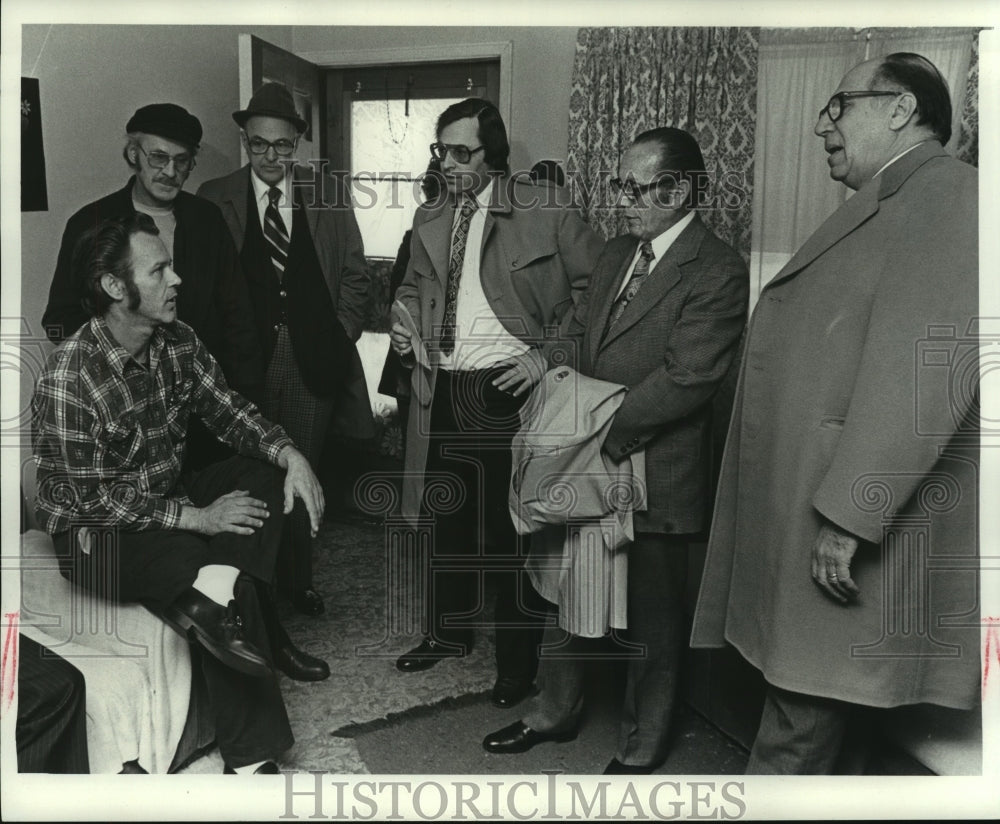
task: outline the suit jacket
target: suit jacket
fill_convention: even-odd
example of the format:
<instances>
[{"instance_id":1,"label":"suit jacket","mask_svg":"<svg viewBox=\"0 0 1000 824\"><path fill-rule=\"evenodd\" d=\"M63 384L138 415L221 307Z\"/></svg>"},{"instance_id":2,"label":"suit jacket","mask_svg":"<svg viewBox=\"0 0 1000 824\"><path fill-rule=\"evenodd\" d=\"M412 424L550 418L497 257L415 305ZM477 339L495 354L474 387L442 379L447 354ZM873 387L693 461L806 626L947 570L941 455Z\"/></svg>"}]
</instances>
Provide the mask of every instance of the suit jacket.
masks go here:
<instances>
[{"instance_id":1,"label":"suit jacket","mask_svg":"<svg viewBox=\"0 0 1000 824\"><path fill-rule=\"evenodd\" d=\"M612 304L640 241L628 234L610 240L595 268L589 287L567 329L579 342L580 372L600 379L624 384L629 390L604 443L604 450L617 460L645 448L648 509L635 515L635 530L668 534L695 533L705 528L712 504L711 473L711 400L735 357L747 314L749 283L747 268L737 253L711 233L697 215L658 261L616 325L604 336Z\"/></svg>"},{"instance_id":2,"label":"suit jacket","mask_svg":"<svg viewBox=\"0 0 1000 824\"><path fill-rule=\"evenodd\" d=\"M979 635L976 573L957 568L976 560L977 438L974 423L978 391L977 344L970 323L976 315L978 286L977 179L975 170L953 159L934 141L919 145L866 184L818 229L762 292L749 328L692 639L697 647L731 643L777 687L875 707L926 702L967 709L979 699ZM847 607L832 601L811 580L811 553L824 517L862 539L850 569L862 595ZM915 563L926 557L946 568L931 575L896 552L905 545Z\"/></svg>"},{"instance_id":3,"label":"suit jacket","mask_svg":"<svg viewBox=\"0 0 1000 824\"><path fill-rule=\"evenodd\" d=\"M253 325L247 288L236 249L216 206L204 199L182 191L176 196L173 209L176 221L173 256L174 268L182 280L178 301L178 318L192 327L222 368L229 385L258 405L263 399L264 367L258 337ZM64 233L42 323L51 341L59 343L90 320L80 301L80 291L72 276L72 254L82 233L108 218L129 216L135 213L132 201L133 177L124 188L83 207L68 220Z\"/></svg>"},{"instance_id":4,"label":"suit jacket","mask_svg":"<svg viewBox=\"0 0 1000 824\"><path fill-rule=\"evenodd\" d=\"M322 174L317 180L305 167L295 166L292 183L304 193L304 203L315 204L307 208L306 215L310 234L337 317L350 339L356 343L362 333L369 299L369 284L362 240L348 197L331 176ZM258 220L257 214L247 215L248 194L251 188L249 165L228 175L206 182L198 189L198 194L218 205L237 249L242 249L248 219ZM335 401L333 420L336 431L358 438L370 437L374 431L370 402L360 357L354 348L347 371L342 394Z\"/></svg>"},{"instance_id":5,"label":"suit jacket","mask_svg":"<svg viewBox=\"0 0 1000 824\"><path fill-rule=\"evenodd\" d=\"M484 292L494 313L512 335L539 349L551 349L559 344L559 324L586 286L588 276L604 242L582 219L577 210L556 205L533 184L502 177L495 181L492 201L487 208L480 257L480 276ZM425 341L433 340L433 331L443 325L454 209L453 203L444 200L419 208L415 214L409 263L396 297L407 306ZM427 455L431 403L438 368L434 363L426 382L415 369L411 386L414 401L409 414L402 508L403 515L414 519L419 513Z\"/></svg>"}]
</instances>

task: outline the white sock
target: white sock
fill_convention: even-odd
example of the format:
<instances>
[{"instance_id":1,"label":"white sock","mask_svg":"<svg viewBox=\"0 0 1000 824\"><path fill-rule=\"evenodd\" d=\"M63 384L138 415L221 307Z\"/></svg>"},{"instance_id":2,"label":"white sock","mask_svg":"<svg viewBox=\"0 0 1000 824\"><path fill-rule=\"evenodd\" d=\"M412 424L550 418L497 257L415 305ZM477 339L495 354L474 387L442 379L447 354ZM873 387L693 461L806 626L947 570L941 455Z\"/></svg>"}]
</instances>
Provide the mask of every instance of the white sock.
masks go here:
<instances>
[{"instance_id":1,"label":"white sock","mask_svg":"<svg viewBox=\"0 0 1000 824\"><path fill-rule=\"evenodd\" d=\"M249 765L234 768L235 773L246 775L253 774L255 770L267 761L260 761Z\"/></svg>"},{"instance_id":2,"label":"white sock","mask_svg":"<svg viewBox=\"0 0 1000 824\"><path fill-rule=\"evenodd\" d=\"M227 606L234 596L234 586L240 570L232 566L212 564L201 568L196 579L191 586L213 601L223 606Z\"/></svg>"}]
</instances>

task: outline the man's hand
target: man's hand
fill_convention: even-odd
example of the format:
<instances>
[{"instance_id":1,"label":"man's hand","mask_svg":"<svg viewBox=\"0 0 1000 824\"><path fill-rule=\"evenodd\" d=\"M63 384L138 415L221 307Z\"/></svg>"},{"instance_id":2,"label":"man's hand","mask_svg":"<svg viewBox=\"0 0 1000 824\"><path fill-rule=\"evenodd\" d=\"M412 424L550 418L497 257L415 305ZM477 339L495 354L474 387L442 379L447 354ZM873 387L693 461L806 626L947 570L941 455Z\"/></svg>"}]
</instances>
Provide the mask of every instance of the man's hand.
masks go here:
<instances>
[{"instance_id":1,"label":"man's hand","mask_svg":"<svg viewBox=\"0 0 1000 824\"><path fill-rule=\"evenodd\" d=\"M510 391L514 397L518 397L528 391L541 380L548 368L544 357L538 349L532 349L519 356L509 358L495 365L510 368L497 378L492 384L502 391Z\"/></svg>"},{"instance_id":2,"label":"man's hand","mask_svg":"<svg viewBox=\"0 0 1000 824\"><path fill-rule=\"evenodd\" d=\"M393 348L400 357L405 357L413 352L411 337L409 330L399 322L394 322L390 331L390 341Z\"/></svg>"},{"instance_id":3,"label":"man's hand","mask_svg":"<svg viewBox=\"0 0 1000 824\"><path fill-rule=\"evenodd\" d=\"M230 532L243 535L252 535L256 529L262 526L269 513L266 502L251 497L248 490L235 490L221 496L204 508L185 506L181 510L180 528L210 536L225 532Z\"/></svg>"},{"instance_id":4,"label":"man's hand","mask_svg":"<svg viewBox=\"0 0 1000 824\"><path fill-rule=\"evenodd\" d=\"M304 455L292 446L288 446L279 454L278 465L286 471L284 486L284 514L288 515L293 509L295 497L299 497L303 502L309 515L311 526L311 534L314 538L321 525L325 504L322 488L312 469Z\"/></svg>"},{"instance_id":5,"label":"man's hand","mask_svg":"<svg viewBox=\"0 0 1000 824\"><path fill-rule=\"evenodd\" d=\"M821 528L814 545L812 553L812 576L815 582L831 597L843 604L858 597L860 591L850 576L850 564L858 546L859 540L830 523L826 523Z\"/></svg>"}]
</instances>

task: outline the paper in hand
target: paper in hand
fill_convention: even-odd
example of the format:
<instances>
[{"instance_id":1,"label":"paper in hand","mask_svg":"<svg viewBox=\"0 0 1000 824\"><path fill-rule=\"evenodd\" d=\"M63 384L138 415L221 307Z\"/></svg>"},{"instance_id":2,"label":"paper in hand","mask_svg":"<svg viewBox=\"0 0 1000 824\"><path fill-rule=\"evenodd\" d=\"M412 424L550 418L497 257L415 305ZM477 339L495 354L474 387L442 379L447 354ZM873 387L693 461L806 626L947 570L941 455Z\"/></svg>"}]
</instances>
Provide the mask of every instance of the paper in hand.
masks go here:
<instances>
[{"instance_id":1,"label":"paper in hand","mask_svg":"<svg viewBox=\"0 0 1000 824\"><path fill-rule=\"evenodd\" d=\"M424 343L421 338L419 330L407 308L400 300L396 299L392 305L392 313L398 322L406 328L410 335L410 340L417 365L430 370L429 357Z\"/></svg>"}]
</instances>

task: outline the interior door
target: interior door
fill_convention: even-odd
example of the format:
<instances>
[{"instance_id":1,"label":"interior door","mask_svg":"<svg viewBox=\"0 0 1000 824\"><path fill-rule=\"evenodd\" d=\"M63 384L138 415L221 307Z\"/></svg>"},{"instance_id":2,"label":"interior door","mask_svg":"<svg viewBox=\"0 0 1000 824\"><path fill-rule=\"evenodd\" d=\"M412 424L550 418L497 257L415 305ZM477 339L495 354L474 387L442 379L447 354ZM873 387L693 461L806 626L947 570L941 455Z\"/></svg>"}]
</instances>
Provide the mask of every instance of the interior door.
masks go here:
<instances>
[{"instance_id":1,"label":"interior door","mask_svg":"<svg viewBox=\"0 0 1000 824\"><path fill-rule=\"evenodd\" d=\"M316 65L271 43L249 34L240 34L239 39L239 91L241 108L247 105L254 91L265 82L281 82L292 92L298 114L307 122L307 129L300 139L297 155L300 160L307 160L327 158L324 76Z\"/></svg>"}]
</instances>

